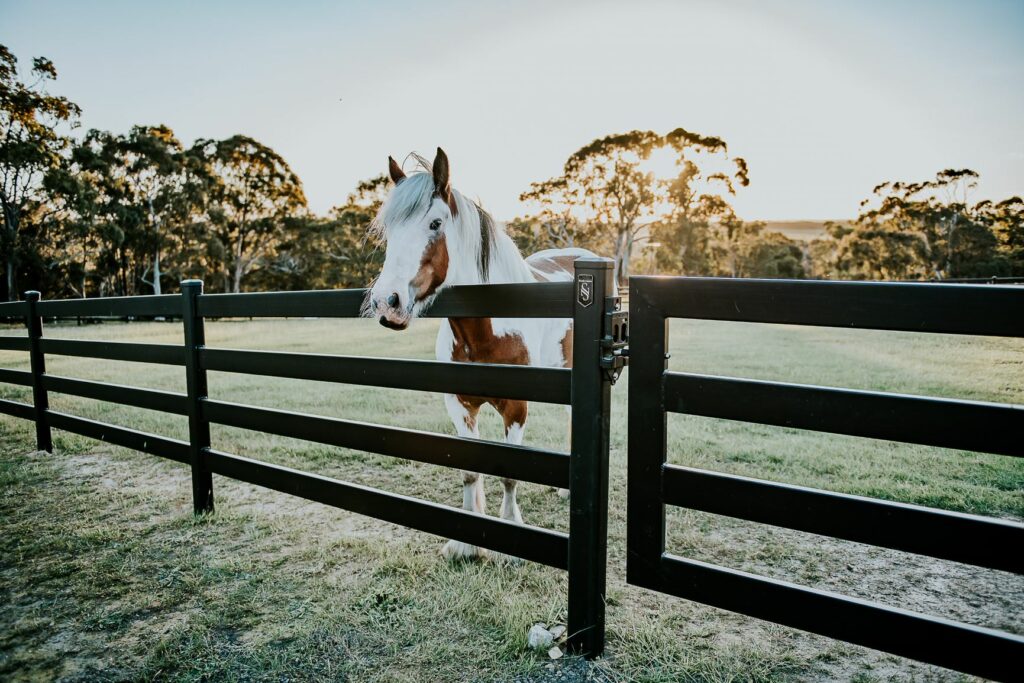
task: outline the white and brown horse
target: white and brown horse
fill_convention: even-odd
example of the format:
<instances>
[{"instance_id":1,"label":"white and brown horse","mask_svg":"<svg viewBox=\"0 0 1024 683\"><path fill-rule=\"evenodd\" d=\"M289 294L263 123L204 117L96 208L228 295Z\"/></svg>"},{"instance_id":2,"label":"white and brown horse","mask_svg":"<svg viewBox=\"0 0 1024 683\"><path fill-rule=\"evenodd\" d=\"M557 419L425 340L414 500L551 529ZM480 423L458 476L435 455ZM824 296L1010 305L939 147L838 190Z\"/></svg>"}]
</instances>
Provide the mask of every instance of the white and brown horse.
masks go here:
<instances>
[{"instance_id":1,"label":"white and brown horse","mask_svg":"<svg viewBox=\"0 0 1024 683\"><path fill-rule=\"evenodd\" d=\"M583 249L545 250L524 259L505 229L478 205L451 188L447 155L439 148L431 166L420 160L423 170L407 176L393 158L389 158L389 174L394 184L371 228L387 242L384 266L370 291L365 313L391 329L404 330L416 316L427 308L441 289L457 285L573 280L575 259L595 255ZM572 320L564 319L451 318L441 324L436 343L436 359L448 361L567 367L571 364ZM490 403L503 417L506 443L521 444L527 417L527 401L445 394L445 406L459 436L478 438L477 415L483 404ZM479 473L464 472L463 508L479 514L485 514L483 478ZM517 481L503 478L504 493L501 508L501 518L522 524L522 516L516 500ZM484 557L487 551L452 539L442 549L448 559Z\"/></svg>"}]
</instances>

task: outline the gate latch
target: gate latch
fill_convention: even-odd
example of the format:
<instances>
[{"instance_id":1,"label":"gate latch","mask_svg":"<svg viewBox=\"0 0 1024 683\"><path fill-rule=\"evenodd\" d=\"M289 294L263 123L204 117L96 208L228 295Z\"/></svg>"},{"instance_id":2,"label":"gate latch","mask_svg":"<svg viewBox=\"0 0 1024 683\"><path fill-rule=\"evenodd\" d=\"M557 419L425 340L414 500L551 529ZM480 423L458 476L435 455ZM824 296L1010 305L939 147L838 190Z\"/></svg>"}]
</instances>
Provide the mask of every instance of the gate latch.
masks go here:
<instances>
[{"instance_id":1,"label":"gate latch","mask_svg":"<svg viewBox=\"0 0 1024 683\"><path fill-rule=\"evenodd\" d=\"M623 367L628 364L628 312L621 310L621 297L614 296L605 298L603 335L601 341L601 354L600 365L609 381L613 384L617 381Z\"/></svg>"}]
</instances>

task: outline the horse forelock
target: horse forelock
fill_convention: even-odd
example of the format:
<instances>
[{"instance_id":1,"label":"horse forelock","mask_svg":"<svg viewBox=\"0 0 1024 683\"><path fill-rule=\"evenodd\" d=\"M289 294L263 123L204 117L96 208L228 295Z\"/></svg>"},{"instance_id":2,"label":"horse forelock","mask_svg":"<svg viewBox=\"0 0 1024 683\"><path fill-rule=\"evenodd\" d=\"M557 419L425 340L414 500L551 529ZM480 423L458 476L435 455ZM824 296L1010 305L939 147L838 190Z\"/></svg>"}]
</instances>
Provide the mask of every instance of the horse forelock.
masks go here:
<instances>
[{"instance_id":1,"label":"horse forelock","mask_svg":"<svg viewBox=\"0 0 1024 683\"><path fill-rule=\"evenodd\" d=\"M371 226L371 231L382 237L387 226L404 223L416 216L425 214L429 208L435 193L433 181L429 173L420 172L409 175L400 183L394 186L386 198Z\"/></svg>"}]
</instances>

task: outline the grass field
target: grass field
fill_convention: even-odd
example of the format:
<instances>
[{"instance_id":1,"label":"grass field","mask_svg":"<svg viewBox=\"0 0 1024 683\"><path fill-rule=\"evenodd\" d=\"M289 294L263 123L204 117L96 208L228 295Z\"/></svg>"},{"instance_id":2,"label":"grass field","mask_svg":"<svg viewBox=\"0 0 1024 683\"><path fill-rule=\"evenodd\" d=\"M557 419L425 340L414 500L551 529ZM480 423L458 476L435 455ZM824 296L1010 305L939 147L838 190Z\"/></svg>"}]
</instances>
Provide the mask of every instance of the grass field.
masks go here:
<instances>
[{"instance_id":1,"label":"grass field","mask_svg":"<svg viewBox=\"0 0 1024 683\"><path fill-rule=\"evenodd\" d=\"M0 416L0 517L0 680L582 680L702 681L833 680L961 680L957 674L628 586L624 584L626 391L623 380L614 390L609 535L608 652L594 665L567 658L554 662L525 646L530 624L565 622L565 574L541 566L448 565L439 558L441 539L215 476L216 514L193 519L187 467L56 431L54 455L33 453L31 424ZM672 369L1024 404L1024 341L702 322L676 321L671 332ZM670 419L671 461L769 479L1015 519L1024 519L1024 462L1010 458L673 415ZM1019 632L1024 631L1024 581L1012 575L673 508L669 513L669 549L687 556L964 621ZM211 396L247 403L451 433L440 397L422 393L210 373ZM214 446L225 450L452 505L461 504L461 476L442 468L214 426ZM408 333L394 334L368 321L301 320L210 323L206 332L210 346L422 358L431 358L437 321L419 320ZM54 374L184 391L182 369L51 356L47 369ZM185 418L51 394L54 409L181 438L186 436ZM178 343L181 327L170 322L51 327L50 336ZM567 504L547 487L522 484L520 502L527 523L567 530ZM567 446L564 408L532 404L526 443L564 450ZM27 368L27 355L0 351L0 367ZM482 419L483 438L499 438L500 422L493 412ZM0 385L2 397L30 400L24 388ZM500 502L500 483L488 480L490 511Z\"/></svg>"}]
</instances>

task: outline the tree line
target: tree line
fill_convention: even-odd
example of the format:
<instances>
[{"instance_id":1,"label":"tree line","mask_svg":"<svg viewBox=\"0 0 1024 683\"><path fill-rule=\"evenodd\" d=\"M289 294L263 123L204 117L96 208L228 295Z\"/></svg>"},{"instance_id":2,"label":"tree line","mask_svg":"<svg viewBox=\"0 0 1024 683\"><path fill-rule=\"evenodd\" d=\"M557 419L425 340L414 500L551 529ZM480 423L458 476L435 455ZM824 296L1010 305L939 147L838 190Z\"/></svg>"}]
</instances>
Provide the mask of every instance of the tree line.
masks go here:
<instances>
[{"instance_id":1,"label":"tree line","mask_svg":"<svg viewBox=\"0 0 1024 683\"><path fill-rule=\"evenodd\" d=\"M520 198L539 207L535 215L510 222L513 233L532 249L578 245L615 256L618 279L623 283L631 272L734 277L905 280L930 280L1024 276L1024 201L1018 195L1001 201L970 202L979 176L969 168L938 171L934 179L918 182L884 182L875 187L853 220L825 222L824 236L805 243L767 229L764 222L740 220L730 200L750 182L748 165L741 157L731 158L724 140L678 128L664 135L651 131L634 131L598 139L571 155L560 176L534 184ZM659 176L649 163L660 155L661 167L672 170Z\"/></svg>"},{"instance_id":2,"label":"tree line","mask_svg":"<svg viewBox=\"0 0 1024 683\"><path fill-rule=\"evenodd\" d=\"M362 287L377 273L384 257L379 245L367 241L366 229L390 187L383 174L364 181L324 217L309 211L301 180L276 151L244 134L185 146L167 125L137 126L122 134L92 129L76 137L80 107L47 89L58 77L53 62L37 56L23 78L14 55L0 44L0 201L4 215L0 240L0 296L15 300L24 290L39 289L49 298L158 294L185 278L203 278L209 291L228 291ZM819 277L865 279L925 279L1024 274L1024 202L1017 196L1001 202L969 202L978 175L970 170L942 170L934 180L917 183L889 182L878 186L855 220L828 224L824 238L803 244L736 216L730 200L750 182L747 162L730 154L724 140L678 128L667 133L636 131L599 138L571 155L558 176L532 184L520 197L533 213L510 221L507 227L524 252L575 245L614 256L620 282L634 272L743 277Z\"/></svg>"}]
</instances>

